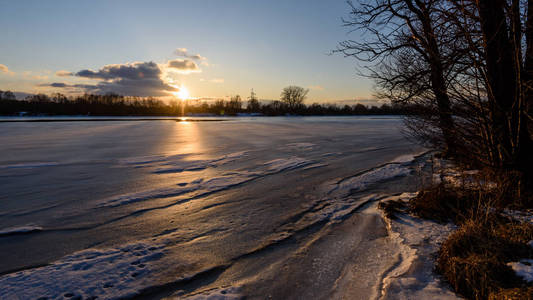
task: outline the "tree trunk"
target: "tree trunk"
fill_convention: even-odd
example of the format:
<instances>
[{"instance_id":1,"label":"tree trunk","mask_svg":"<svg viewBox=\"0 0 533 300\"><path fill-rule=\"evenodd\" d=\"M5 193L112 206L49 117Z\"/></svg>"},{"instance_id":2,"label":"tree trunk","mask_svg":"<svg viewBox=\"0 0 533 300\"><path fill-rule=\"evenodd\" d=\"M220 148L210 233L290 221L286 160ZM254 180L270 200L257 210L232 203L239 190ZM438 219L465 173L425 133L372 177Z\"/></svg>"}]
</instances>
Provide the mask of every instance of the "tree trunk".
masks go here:
<instances>
[{"instance_id":1,"label":"tree trunk","mask_svg":"<svg viewBox=\"0 0 533 300\"><path fill-rule=\"evenodd\" d=\"M439 123L447 149L446 150L447 154L453 156L457 150L456 139L454 136L454 123L452 115L451 102L448 94L440 50L432 24L432 20L429 9L424 3L417 1L418 9L414 7L412 2L409 0L406 3L411 10L417 15L421 22L424 38L426 41L426 50L429 58L431 87L434 94L438 109Z\"/></svg>"},{"instance_id":2,"label":"tree trunk","mask_svg":"<svg viewBox=\"0 0 533 300\"><path fill-rule=\"evenodd\" d=\"M505 0L477 0L482 30L485 42L485 54L487 70L488 94L492 115L492 130L499 147L499 154L498 161L494 162L497 166L507 168L515 168L516 164L517 144L513 142L517 132L514 132L518 125L517 120L513 115L513 107L516 100L515 89L517 85L515 63L513 55L513 45L510 40L508 33L509 32L506 21L505 10Z\"/></svg>"}]
</instances>

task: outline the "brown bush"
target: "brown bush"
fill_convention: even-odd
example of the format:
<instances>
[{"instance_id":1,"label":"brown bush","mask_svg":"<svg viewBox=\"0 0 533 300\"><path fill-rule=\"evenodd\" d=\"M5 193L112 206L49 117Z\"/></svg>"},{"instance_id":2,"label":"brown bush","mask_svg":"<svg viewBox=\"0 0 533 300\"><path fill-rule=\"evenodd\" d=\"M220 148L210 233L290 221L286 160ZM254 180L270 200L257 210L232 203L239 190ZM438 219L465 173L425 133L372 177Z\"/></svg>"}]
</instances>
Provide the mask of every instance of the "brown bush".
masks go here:
<instances>
[{"instance_id":1,"label":"brown bush","mask_svg":"<svg viewBox=\"0 0 533 300\"><path fill-rule=\"evenodd\" d=\"M493 298L507 289L525 288L525 282L515 274L513 270L505 264L524 258L532 257L533 253L527 242L533 238L533 224L517 224L494 214L490 214L485 219L471 220L465 221L459 229L450 235L446 241L442 244L437 261L437 270L444 276L457 292L468 298L475 299L488 299L491 294Z\"/></svg>"},{"instance_id":2,"label":"brown bush","mask_svg":"<svg viewBox=\"0 0 533 300\"><path fill-rule=\"evenodd\" d=\"M533 287L527 287L523 288L520 288L504 289L497 292L494 292L489 295L488 299L491 300L533 300Z\"/></svg>"}]
</instances>

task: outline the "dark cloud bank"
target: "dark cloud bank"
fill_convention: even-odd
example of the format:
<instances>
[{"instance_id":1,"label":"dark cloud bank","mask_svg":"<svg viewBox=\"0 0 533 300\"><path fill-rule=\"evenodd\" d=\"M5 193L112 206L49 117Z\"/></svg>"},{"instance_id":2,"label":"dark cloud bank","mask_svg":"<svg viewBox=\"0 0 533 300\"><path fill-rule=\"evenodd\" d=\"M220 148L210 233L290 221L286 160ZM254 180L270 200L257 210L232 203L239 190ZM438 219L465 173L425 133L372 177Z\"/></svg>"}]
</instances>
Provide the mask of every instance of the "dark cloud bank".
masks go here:
<instances>
[{"instance_id":1,"label":"dark cloud bank","mask_svg":"<svg viewBox=\"0 0 533 300\"><path fill-rule=\"evenodd\" d=\"M97 80L101 80L94 85L86 84L69 84L57 82L41 85L58 88L73 89L78 89L86 92L97 93L115 93L124 95L145 97L146 96L166 96L171 92L178 91L178 89L168 84L161 79L162 71L157 63L151 62L137 62L129 64L117 64L107 65L96 71L87 69L71 74L74 76Z\"/></svg>"}]
</instances>

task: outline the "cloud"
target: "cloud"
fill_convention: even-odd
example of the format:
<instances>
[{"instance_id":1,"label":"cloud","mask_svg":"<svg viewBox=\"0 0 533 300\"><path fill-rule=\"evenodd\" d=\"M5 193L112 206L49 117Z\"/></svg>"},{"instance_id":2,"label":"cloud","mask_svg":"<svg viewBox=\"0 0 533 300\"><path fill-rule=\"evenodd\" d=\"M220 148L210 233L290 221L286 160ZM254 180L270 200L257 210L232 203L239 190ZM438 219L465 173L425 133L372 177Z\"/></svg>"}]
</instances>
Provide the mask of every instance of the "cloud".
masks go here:
<instances>
[{"instance_id":1,"label":"cloud","mask_svg":"<svg viewBox=\"0 0 533 300\"><path fill-rule=\"evenodd\" d=\"M64 70L60 70L55 73L55 75L61 77L65 77L74 76L74 74L72 72Z\"/></svg>"},{"instance_id":2,"label":"cloud","mask_svg":"<svg viewBox=\"0 0 533 300\"><path fill-rule=\"evenodd\" d=\"M94 90L98 89L97 85L79 84L69 84L61 82L56 82L52 83L45 83L37 85L37 86L42 87L48 87L61 88L80 89L88 91L89 90Z\"/></svg>"},{"instance_id":3,"label":"cloud","mask_svg":"<svg viewBox=\"0 0 533 300\"><path fill-rule=\"evenodd\" d=\"M182 73L201 72L200 68L198 66L194 61L186 59L177 59L173 60L169 60L167 64L167 68Z\"/></svg>"},{"instance_id":4,"label":"cloud","mask_svg":"<svg viewBox=\"0 0 533 300\"><path fill-rule=\"evenodd\" d=\"M0 64L0 72L5 73L9 75L14 75L14 72L10 71L6 65L2 64Z\"/></svg>"},{"instance_id":5,"label":"cloud","mask_svg":"<svg viewBox=\"0 0 533 300\"><path fill-rule=\"evenodd\" d=\"M207 60L207 58L202 56L199 54L195 54L193 55L188 53L188 50L185 48L179 48L174 51L175 56L176 55L179 56L196 60Z\"/></svg>"},{"instance_id":6,"label":"cloud","mask_svg":"<svg viewBox=\"0 0 533 300\"><path fill-rule=\"evenodd\" d=\"M366 99L362 98L360 99L351 99L337 100L332 102L335 103L339 105L354 105L358 104L369 105L380 105L388 102L377 99L371 99L373 98Z\"/></svg>"},{"instance_id":7,"label":"cloud","mask_svg":"<svg viewBox=\"0 0 533 300\"><path fill-rule=\"evenodd\" d=\"M213 78L215 79L211 79L210 82L215 83L224 83L224 79L222 78Z\"/></svg>"},{"instance_id":8,"label":"cloud","mask_svg":"<svg viewBox=\"0 0 533 300\"><path fill-rule=\"evenodd\" d=\"M44 86L67 89L77 89L87 92L103 94L108 93L115 93L127 96L139 96L143 97L150 96L168 96L170 92L179 91L179 88L169 84L162 79L162 71L157 63L151 62L136 62L132 63L107 65L98 70L93 70L85 69L74 73L75 76L99 81L94 84L69 84L58 82L45 84L40 86Z\"/></svg>"},{"instance_id":9,"label":"cloud","mask_svg":"<svg viewBox=\"0 0 533 300\"><path fill-rule=\"evenodd\" d=\"M174 52L174 54L178 56L182 56L186 57L187 55L188 50L185 48L177 48Z\"/></svg>"},{"instance_id":10,"label":"cloud","mask_svg":"<svg viewBox=\"0 0 533 300\"><path fill-rule=\"evenodd\" d=\"M110 80L120 79L139 80L150 78L159 78L162 72L157 64L153 62L136 62L129 64L113 64L104 66L101 70L95 71L86 69L80 71L75 74L77 76L93 79Z\"/></svg>"},{"instance_id":11,"label":"cloud","mask_svg":"<svg viewBox=\"0 0 533 300\"><path fill-rule=\"evenodd\" d=\"M324 87L319 85L314 85L316 86L308 86L308 89L312 90L323 91L325 88Z\"/></svg>"}]
</instances>

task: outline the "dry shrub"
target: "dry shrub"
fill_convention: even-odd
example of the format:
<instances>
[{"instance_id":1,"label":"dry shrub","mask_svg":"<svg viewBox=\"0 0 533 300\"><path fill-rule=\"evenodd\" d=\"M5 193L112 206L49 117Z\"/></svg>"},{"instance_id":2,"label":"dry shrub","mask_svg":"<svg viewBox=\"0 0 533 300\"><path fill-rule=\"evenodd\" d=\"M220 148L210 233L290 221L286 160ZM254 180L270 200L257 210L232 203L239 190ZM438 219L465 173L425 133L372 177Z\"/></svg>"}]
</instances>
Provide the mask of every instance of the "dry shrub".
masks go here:
<instances>
[{"instance_id":1,"label":"dry shrub","mask_svg":"<svg viewBox=\"0 0 533 300\"><path fill-rule=\"evenodd\" d=\"M482 212L487 203L492 202L491 198L484 192L479 189L455 189L441 183L435 186L423 190L414 198L410 202L410 211L416 215L422 218L434 220L440 222L447 222L451 221L459 223L466 219L470 218L477 215Z\"/></svg>"},{"instance_id":2,"label":"dry shrub","mask_svg":"<svg viewBox=\"0 0 533 300\"><path fill-rule=\"evenodd\" d=\"M406 203L400 200L388 200L390 201L385 201L379 202L378 207L380 209L384 211L386 217L393 220L397 218L395 213L405 213L407 208Z\"/></svg>"},{"instance_id":3,"label":"dry shrub","mask_svg":"<svg viewBox=\"0 0 533 300\"><path fill-rule=\"evenodd\" d=\"M456 183L452 184L442 182L424 189L414 198L410 202L410 211L416 215L422 218L434 220L440 222L447 222L451 221L460 224L466 220L473 219L484 218L490 209L497 209L506 207L521 208L531 207L533 203L533 199L527 194L520 190L521 178L516 172L505 172L501 171L497 172L486 169L473 174L466 172L461 173Z\"/></svg>"},{"instance_id":4,"label":"dry shrub","mask_svg":"<svg viewBox=\"0 0 533 300\"><path fill-rule=\"evenodd\" d=\"M457 292L468 298L475 299L488 299L489 295L493 297L506 289L525 288L525 282L515 274L513 270L505 264L524 258L532 257L533 253L527 242L533 239L533 225L524 223L516 224L507 219L491 213L484 219L471 219L464 222L458 230L451 234L441 247L437 261L437 270L444 276Z\"/></svg>"},{"instance_id":5,"label":"dry shrub","mask_svg":"<svg viewBox=\"0 0 533 300\"><path fill-rule=\"evenodd\" d=\"M494 292L489 295L488 299L491 300L533 300L533 287L527 287L523 288L519 288L503 289L497 292Z\"/></svg>"}]
</instances>

